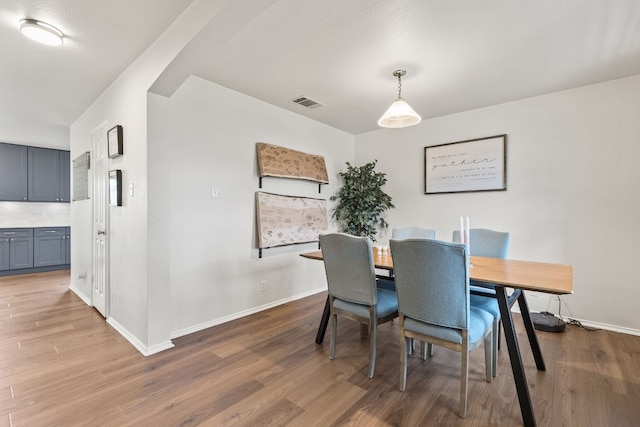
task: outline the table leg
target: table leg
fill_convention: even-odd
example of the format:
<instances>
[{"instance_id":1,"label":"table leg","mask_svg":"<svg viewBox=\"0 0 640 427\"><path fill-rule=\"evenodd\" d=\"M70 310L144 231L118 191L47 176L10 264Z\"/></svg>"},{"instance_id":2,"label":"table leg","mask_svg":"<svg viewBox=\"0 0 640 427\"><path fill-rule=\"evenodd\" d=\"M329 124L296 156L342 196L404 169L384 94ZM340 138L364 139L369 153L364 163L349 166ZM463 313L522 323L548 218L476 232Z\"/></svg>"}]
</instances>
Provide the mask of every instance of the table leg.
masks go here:
<instances>
[{"instance_id":1,"label":"table leg","mask_svg":"<svg viewBox=\"0 0 640 427\"><path fill-rule=\"evenodd\" d=\"M543 356L538 341L525 297L525 292L523 291L518 298L518 302L525 327L536 364L537 370L545 371L546 369Z\"/></svg>"},{"instance_id":2,"label":"table leg","mask_svg":"<svg viewBox=\"0 0 640 427\"><path fill-rule=\"evenodd\" d=\"M531 427L536 426L535 416L534 414L525 373L520 352L516 333L508 303L508 296L505 288L496 285L495 288L502 319L505 337L517 392L523 420L525 427Z\"/></svg>"},{"instance_id":3,"label":"table leg","mask_svg":"<svg viewBox=\"0 0 640 427\"><path fill-rule=\"evenodd\" d=\"M320 324L317 333L315 342L318 344L322 344L328 324L330 316L329 296L327 297Z\"/></svg>"}]
</instances>

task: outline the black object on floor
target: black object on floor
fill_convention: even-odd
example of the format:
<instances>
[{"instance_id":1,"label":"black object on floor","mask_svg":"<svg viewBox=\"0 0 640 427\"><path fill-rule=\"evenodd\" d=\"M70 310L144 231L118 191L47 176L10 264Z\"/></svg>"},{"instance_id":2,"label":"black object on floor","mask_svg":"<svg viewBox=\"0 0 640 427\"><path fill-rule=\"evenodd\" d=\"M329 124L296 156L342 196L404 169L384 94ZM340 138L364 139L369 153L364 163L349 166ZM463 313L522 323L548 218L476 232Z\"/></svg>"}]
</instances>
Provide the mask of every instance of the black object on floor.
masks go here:
<instances>
[{"instance_id":1,"label":"black object on floor","mask_svg":"<svg viewBox=\"0 0 640 427\"><path fill-rule=\"evenodd\" d=\"M565 329L565 322L560 319L556 317L551 313L547 312L543 312L539 313L531 313L530 315L535 329L548 332L563 332Z\"/></svg>"}]
</instances>

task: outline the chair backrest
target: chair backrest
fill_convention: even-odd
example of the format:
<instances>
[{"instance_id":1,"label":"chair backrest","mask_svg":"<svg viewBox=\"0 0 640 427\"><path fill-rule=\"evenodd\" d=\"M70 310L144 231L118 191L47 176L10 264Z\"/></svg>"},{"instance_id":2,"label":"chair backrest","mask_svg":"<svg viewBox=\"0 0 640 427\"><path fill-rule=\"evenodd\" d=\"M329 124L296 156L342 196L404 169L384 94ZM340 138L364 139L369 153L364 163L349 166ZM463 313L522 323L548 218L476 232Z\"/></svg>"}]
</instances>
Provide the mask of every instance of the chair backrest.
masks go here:
<instances>
[{"instance_id":1,"label":"chair backrest","mask_svg":"<svg viewBox=\"0 0 640 427\"><path fill-rule=\"evenodd\" d=\"M414 226L408 226L410 227L393 228L391 239L423 238L428 239L435 239L436 234L435 230Z\"/></svg>"},{"instance_id":2,"label":"chair backrest","mask_svg":"<svg viewBox=\"0 0 640 427\"><path fill-rule=\"evenodd\" d=\"M509 233L490 230L488 229L475 228L469 230L470 244L470 255L497 258L506 258L509 245ZM454 230L453 233L452 241L457 243L460 242L460 230Z\"/></svg>"},{"instance_id":3,"label":"chair backrest","mask_svg":"<svg viewBox=\"0 0 640 427\"><path fill-rule=\"evenodd\" d=\"M460 329L467 329L469 320L469 268L465 245L428 239L413 239L397 240L391 239L390 245L393 258L396 288L398 299L398 312L408 317L432 324Z\"/></svg>"},{"instance_id":4,"label":"chair backrest","mask_svg":"<svg viewBox=\"0 0 640 427\"><path fill-rule=\"evenodd\" d=\"M377 301L375 269L373 258L372 243L371 239L367 237L359 237L341 233L332 233L319 236L327 278L329 294L340 299L362 304L375 305Z\"/></svg>"}]
</instances>

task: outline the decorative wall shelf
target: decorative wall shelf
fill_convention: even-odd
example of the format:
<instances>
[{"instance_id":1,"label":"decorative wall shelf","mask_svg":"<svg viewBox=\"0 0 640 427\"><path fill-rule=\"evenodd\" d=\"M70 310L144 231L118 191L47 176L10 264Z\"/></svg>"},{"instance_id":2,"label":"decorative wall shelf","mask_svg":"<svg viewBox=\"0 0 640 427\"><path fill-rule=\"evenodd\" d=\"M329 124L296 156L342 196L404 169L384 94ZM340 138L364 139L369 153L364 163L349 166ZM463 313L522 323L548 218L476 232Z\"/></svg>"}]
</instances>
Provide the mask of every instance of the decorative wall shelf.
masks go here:
<instances>
[{"instance_id":1,"label":"decorative wall shelf","mask_svg":"<svg viewBox=\"0 0 640 427\"><path fill-rule=\"evenodd\" d=\"M319 234L326 231L328 227L326 200L305 197L291 196L262 192L256 192L257 240L260 259L262 255L262 250L274 247L291 245L319 241Z\"/></svg>"},{"instance_id":2,"label":"decorative wall shelf","mask_svg":"<svg viewBox=\"0 0 640 427\"><path fill-rule=\"evenodd\" d=\"M321 185L329 183L327 171L323 156L310 154L262 142L257 142L256 147L258 162L259 188L262 188L262 177L275 177L305 180L319 183L319 192L321 192Z\"/></svg>"}]
</instances>

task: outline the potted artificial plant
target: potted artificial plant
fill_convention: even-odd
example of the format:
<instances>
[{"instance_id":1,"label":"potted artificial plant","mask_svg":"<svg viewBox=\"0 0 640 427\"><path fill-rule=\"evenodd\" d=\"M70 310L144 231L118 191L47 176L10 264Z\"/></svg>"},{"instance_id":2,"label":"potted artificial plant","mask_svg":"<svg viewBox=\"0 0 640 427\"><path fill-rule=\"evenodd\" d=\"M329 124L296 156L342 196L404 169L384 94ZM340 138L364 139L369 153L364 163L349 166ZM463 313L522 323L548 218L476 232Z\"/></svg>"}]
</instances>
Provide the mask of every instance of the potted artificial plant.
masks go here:
<instances>
[{"instance_id":1,"label":"potted artificial plant","mask_svg":"<svg viewBox=\"0 0 640 427\"><path fill-rule=\"evenodd\" d=\"M381 189L387 181L385 173L375 171L376 160L359 167L355 167L346 161L347 171L338 173L344 182L337 194L330 197L330 201L339 201L331 216L340 223L340 231L357 236L369 236L374 242L378 224L383 230L389 227L382 214L387 210L395 207L391 202L392 198Z\"/></svg>"}]
</instances>

